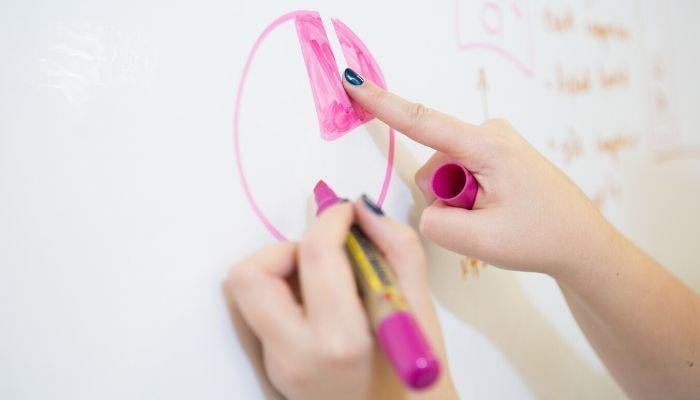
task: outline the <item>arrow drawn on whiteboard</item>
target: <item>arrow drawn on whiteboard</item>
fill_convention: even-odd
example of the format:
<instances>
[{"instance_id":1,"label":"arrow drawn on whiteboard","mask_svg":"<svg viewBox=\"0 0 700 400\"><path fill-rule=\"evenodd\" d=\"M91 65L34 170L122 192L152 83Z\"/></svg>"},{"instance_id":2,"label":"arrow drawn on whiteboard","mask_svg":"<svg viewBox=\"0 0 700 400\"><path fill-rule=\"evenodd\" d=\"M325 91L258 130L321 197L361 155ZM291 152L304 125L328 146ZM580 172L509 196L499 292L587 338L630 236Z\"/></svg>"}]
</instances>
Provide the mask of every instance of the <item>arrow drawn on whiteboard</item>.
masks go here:
<instances>
[{"instance_id":1,"label":"arrow drawn on whiteboard","mask_svg":"<svg viewBox=\"0 0 700 400\"><path fill-rule=\"evenodd\" d=\"M483 117L484 121L489 119L488 105L487 98L488 85L485 71L484 71L483 67L479 67L479 75L477 83L476 88L480 93L482 109Z\"/></svg>"}]
</instances>

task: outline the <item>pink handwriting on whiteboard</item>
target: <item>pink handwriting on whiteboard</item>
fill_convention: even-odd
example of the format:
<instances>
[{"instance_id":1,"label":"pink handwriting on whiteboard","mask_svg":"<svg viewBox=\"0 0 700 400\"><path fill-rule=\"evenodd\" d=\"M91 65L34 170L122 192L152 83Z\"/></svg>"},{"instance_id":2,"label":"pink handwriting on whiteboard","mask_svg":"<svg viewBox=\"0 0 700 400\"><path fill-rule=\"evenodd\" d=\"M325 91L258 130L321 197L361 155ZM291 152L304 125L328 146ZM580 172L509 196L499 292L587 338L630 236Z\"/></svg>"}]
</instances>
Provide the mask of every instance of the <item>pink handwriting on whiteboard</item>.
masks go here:
<instances>
[{"instance_id":1,"label":"pink handwriting on whiteboard","mask_svg":"<svg viewBox=\"0 0 700 400\"><path fill-rule=\"evenodd\" d=\"M529 12L529 5L527 0L495 0L477 1L455 0L456 36L457 46L462 50L482 50L492 52L501 56L515 67L523 74L529 77L533 75L534 69L532 36Z\"/></svg>"},{"instance_id":2,"label":"pink handwriting on whiteboard","mask_svg":"<svg viewBox=\"0 0 700 400\"><path fill-rule=\"evenodd\" d=\"M260 207L248 184L248 180L241 161L241 153L239 125L240 106L243 92L249 69L257 51L268 35L278 27L287 22L294 21L314 100L321 138L328 141L339 139L353 129L372 119L372 115L355 104L347 95L342 86L339 70L321 19L318 13L313 11L294 11L281 16L269 24L256 39L246 61L238 86L234 108L233 127L233 136L237 167L245 195L254 213L269 232L278 240L286 240L286 238L265 214ZM344 24L340 20L332 19L332 23L347 65L381 87L386 88L384 76L374 58L361 40ZM384 202L390 183L394 157L394 130L389 128L389 145L384 177L377 200L379 206Z\"/></svg>"}]
</instances>

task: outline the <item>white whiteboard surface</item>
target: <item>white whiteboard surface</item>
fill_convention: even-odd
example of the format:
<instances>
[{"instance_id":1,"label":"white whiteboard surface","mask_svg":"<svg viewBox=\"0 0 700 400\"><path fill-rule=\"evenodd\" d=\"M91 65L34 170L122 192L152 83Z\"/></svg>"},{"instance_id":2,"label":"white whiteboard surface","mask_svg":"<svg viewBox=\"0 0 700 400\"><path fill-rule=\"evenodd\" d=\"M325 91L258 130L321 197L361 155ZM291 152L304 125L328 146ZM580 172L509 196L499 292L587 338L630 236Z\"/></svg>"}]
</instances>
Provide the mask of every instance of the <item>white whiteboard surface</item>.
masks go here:
<instances>
[{"instance_id":1,"label":"white whiteboard surface","mask_svg":"<svg viewBox=\"0 0 700 400\"><path fill-rule=\"evenodd\" d=\"M126 0L107 3L79 1L5 1L0 4L0 399L113 399L257 399L269 393L249 359L250 338L234 328L221 287L231 263L274 239L252 212L240 182L233 149L232 118L236 90L249 49L265 26L279 16L295 9L310 9L342 20L366 43L383 70L390 90L475 123L496 115L510 120L530 142L567 172L597 203L614 224L696 290L700 289L700 271L695 253L700 236L700 112L698 2L509 1L372 2L368 1L180 2ZM429 246L431 285L440 310L453 376L463 398L623 398L576 326L553 280L537 275L466 266L459 257ZM377 192L384 163L385 127L376 121L333 143L321 143L308 82L292 25L275 30L254 60L241 107L241 158L261 207L290 238L303 229L305 203L313 181L330 176L347 196ZM416 219L411 176L430 151L397 135L396 163L385 205L387 213L408 223ZM277 176L279 189L270 189Z\"/></svg>"}]
</instances>

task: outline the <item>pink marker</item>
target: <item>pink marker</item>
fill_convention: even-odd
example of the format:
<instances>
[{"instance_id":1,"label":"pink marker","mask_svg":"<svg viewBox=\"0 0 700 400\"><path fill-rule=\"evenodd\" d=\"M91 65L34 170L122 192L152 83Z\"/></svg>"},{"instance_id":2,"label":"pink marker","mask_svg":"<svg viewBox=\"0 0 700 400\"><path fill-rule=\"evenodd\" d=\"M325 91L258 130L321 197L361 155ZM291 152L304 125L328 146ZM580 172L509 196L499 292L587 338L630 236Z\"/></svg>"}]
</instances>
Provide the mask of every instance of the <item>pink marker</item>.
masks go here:
<instances>
[{"instance_id":1,"label":"pink marker","mask_svg":"<svg viewBox=\"0 0 700 400\"><path fill-rule=\"evenodd\" d=\"M478 183L471 173L461 164L454 162L446 162L436 169L431 178L430 184L431 190L435 197L441 200L446 204L455 207L468 209L472 209L475 201L478 189Z\"/></svg>"},{"instance_id":2,"label":"pink marker","mask_svg":"<svg viewBox=\"0 0 700 400\"><path fill-rule=\"evenodd\" d=\"M439 361L430 347L399 289L395 284L396 279L380 253L360 228L353 224L348 235L346 247L371 325L375 333L380 346L403 382L412 389L421 389L427 387L437 380L440 370ZM314 192L319 214L325 209L341 200L322 180L315 185Z\"/></svg>"}]
</instances>

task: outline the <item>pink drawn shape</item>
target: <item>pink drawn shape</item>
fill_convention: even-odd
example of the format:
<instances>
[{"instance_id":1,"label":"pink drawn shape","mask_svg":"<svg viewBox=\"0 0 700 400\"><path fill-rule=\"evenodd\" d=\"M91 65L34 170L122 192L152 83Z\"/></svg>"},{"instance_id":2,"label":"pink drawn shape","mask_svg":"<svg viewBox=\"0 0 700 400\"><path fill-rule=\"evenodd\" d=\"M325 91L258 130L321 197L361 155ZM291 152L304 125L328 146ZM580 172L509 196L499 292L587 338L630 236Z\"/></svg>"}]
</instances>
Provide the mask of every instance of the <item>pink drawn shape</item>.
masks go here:
<instances>
[{"instance_id":1,"label":"pink drawn shape","mask_svg":"<svg viewBox=\"0 0 700 400\"><path fill-rule=\"evenodd\" d=\"M318 12L301 10L287 13L272 21L261 33L256 39L249 53L244 66L236 93L233 120L233 136L236 164L243 189L247 199L255 214L267 230L279 241L285 241L286 237L281 233L267 217L258 204L249 186L242 162L239 135L240 108L243 91L251 64L259 48L270 33L283 24L292 20L302 20L297 25L297 32L302 43L299 31L300 23L304 32L304 41L310 47L314 56L323 58L323 62L312 61L313 68L327 68L332 65L336 72L332 73L326 70L315 72L315 78L311 77L311 72L307 62L307 69L311 81L312 91L315 90L314 78L318 82L325 82L329 85L338 83L342 91L337 65L332 54L324 53L322 43L329 44L322 23L320 32L317 25L309 26L309 18L318 17ZM381 77L381 86L386 88L381 70L370 53L356 35L343 24L337 21L345 29L344 34L347 39L348 48L360 49L367 61L366 68L360 63L356 70L367 77ZM395 131L389 127L389 143L387 161L384 173L384 177L377 200L379 207L384 203L390 184L393 167L395 147ZM351 122L351 126L346 132L334 133L331 129L325 136L323 132L322 116L318 115L321 128L321 134L324 139L331 140L338 138L348 131L373 118L365 111L357 107L356 115L357 123ZM349 104L353 104L344 91L335 98L341 108L345 103L340 100L344 96ZM326 88L324 94L335 93L333 89ZM312 35L316 38L316 45L311 45ZM338 25L334 22L334 29L338 32ZM317 114L319 114L319 108L317 103ZM362 119L358 114L364 113ZM331 65L328 56L333 60ZM319 36L323 31L323 39ZM329 101L325 104L333 105ZM304 43L301 50L304 52ZM380 84L379 79L375 83ZM316 93L314 99L316 103Z\"/></svg>"},{"instance_id":2,"label":"pink drawn shape","mask_svg":"<svg viewBox=\"0 0 700 400\"><path fill-rule=\"evenodd\" d=\"M309 12L308 14L296 16L295 23L298 37L308 74L315 105L322 138L329 141L337 139L354 128L374 118L367 112L358 114L343 88L337 64L329 43L321 18L317 12Z\"/></svg>"},{"instance_id":3,"label":"pink drawn shape","mask_svg":"<svg viewBox=\"0 0 700 400\"><path fill-rule=\"evenodd\" d=\"M499 6L492 2L486 2L483 7L480 15L482 26L486 32L492 35L498 34L502 31L503 25L503 14Z\"/></svg>"},{"instance_id":4,"label":"pink drawn shape","mask_svg":"<svg viewBox=\"0 0 700 400\"><path fill-rule=\"evenodd\" d=\"M526 62L522 60L511 52L495 43L477 40L469 42L463 42L460 36L460 27L461 23L460 16L460 0L455 0L455 33L457 45L460 50L476 50L478 49L492 52L499 55L512 64L519 72L528 77L534 76L534 58L532 52L532 42L531 37L528 37ZM527 19L519 5L515 1L511 1L512 11L519 19ZM482 25L485 31L491 35L496 36L502 34L503 27L498 31L488 28L482 18ZM486 2L486 7L490 4L496 5L491 2Z\"/></svg>"}]
</instances>

